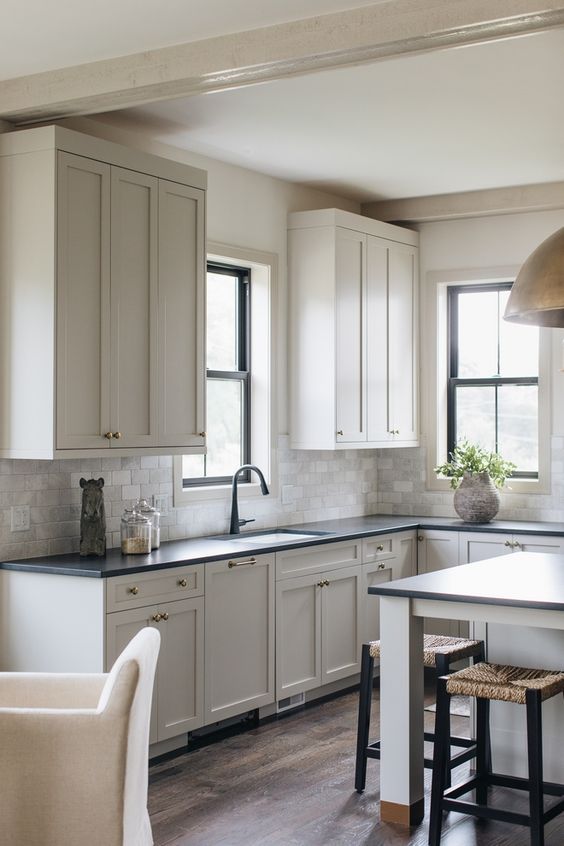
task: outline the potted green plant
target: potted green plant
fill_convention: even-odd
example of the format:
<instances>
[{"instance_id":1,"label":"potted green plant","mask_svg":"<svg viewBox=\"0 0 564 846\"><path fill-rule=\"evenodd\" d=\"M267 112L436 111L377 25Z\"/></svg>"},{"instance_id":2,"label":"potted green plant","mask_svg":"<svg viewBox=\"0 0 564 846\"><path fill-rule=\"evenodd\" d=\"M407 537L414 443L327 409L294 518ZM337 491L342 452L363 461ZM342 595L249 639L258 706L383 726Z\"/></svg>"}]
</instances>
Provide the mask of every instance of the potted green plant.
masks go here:
<instances>
[{"instance_id":1,"label":"potted green plant","mask_svg":"<svg viewBox=\"0 0 564 846\"><path fill-rule=\"evenodd\" d=\"M499 491L515 469L515 464L502 458L498 453L488 451L482 447L464 440L460 442L450 454L450 460L435 468L436 474L449 478L451 485L455 489L454 500L454 508L464 522L488 522L498 513L500 501Z\"/></svg>"}]
</instances>

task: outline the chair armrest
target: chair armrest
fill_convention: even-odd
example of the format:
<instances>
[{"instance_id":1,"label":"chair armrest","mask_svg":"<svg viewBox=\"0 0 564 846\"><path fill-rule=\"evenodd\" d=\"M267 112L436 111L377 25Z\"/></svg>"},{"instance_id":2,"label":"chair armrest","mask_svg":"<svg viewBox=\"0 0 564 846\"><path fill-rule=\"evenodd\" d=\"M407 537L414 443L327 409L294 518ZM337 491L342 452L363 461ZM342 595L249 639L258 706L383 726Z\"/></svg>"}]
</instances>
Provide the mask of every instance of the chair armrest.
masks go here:
<instances>
[{"instance_id":1,"label":"chair armrest","mask_svg":"<svg viewBox=\"0 0 564 846\"><path fill-rule=\"evenodd\" d=\"M107 677L107 674L70 674L48 673L0 673L0 708L35 708L52 709L56 708L73 709L81 709L96 708Z\"/></svg>"}]
</instances>

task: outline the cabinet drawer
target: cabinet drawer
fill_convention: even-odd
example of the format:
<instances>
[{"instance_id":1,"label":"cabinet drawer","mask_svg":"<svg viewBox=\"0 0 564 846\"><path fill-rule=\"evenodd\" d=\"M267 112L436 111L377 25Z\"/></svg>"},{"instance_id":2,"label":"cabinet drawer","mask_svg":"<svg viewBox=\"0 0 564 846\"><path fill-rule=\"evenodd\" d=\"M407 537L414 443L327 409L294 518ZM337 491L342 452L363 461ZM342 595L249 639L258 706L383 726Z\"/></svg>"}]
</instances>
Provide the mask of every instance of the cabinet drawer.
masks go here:
<instances>
[{"instance_id":1,"label":"cabinet drawer","mask_svg":"<svg viewBox=\"0 0 564 846\"><path fill-rule=\"evenodd\" d=\"M318 546L284 551L276 553L276 576L277 580L289 578L296 576L336 569L361 563L361 541L330 543Z\"/></svg>"},{"instance_id":2,"label":"cabinet drawer","mask_svg":"<svg viewBox=\"0 0 564 846\"><path fill-rule=\"evenodd\" d=\"M393 544L393 535L381 535L362 540L362 556L363 562L367 563L384 559L388 559L396 555Z\"/></svg>"},{"instance_id":3,"label":"cabinet drawer","mask_svg":"<svg viewBox=\"0 0 564 846\"><path fill-rule=\"evenodd\" d=\"M141 607L148 604L203 595L204 591L204 565L200 564L126 576L121 576L108 579L106 595L106 608L108 612L124 609Z\"/></svg>"}]
</instances>

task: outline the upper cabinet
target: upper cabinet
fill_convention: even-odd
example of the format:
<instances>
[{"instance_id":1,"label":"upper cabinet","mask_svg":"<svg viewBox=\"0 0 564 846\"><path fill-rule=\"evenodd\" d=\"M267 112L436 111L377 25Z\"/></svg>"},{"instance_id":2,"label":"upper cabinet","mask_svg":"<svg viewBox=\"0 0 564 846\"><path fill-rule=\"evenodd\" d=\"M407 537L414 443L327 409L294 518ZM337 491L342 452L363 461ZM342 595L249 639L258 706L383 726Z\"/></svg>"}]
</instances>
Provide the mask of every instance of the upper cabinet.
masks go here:
<instances>
[{"instance_id":1,"label":"upper cabinet","mask_svg":"<svg viewBox=\"0 0 564 846\"><path fill-rule=\"evenodd\" d=\"M289 214L290 348L291 446L300 449L331 449L417 446L418 436L418 233L335 209Z\"/></svg>"},{"instance_id":2,"label":"upper cabinet","mask_svg":"<svg viewBox=\"0 0 564 846\"><path fill-rule=\"evenodd\" d=\"M3 188L0 203L0 317L2 361L0 365L0 455L6 457L45 458L111 454L202 452L205 448L204 356L205 172L57 127L47 127L0 136L0 176Z\"/></svg>"}]
</instances>

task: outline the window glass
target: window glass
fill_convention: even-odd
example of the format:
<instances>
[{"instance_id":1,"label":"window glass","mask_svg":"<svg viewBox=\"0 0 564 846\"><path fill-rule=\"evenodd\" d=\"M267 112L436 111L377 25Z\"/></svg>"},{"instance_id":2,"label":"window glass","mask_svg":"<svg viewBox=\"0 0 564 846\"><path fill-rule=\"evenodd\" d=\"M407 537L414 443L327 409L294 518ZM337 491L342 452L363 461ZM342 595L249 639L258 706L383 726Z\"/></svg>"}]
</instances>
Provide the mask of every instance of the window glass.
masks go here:
<instances>
[{"instance_id":1,"label":"window glass","mask_svg":"<svg viewBox=\"0 0 564 846\"><path fill-rule=\"evenodd\" d=\"M466 378L481 377L489 377L495 375L498 371L497 331L498 327L498 292L484 291L476 294L468 293L461 293L458 298L458 376Z\"/></svg>"},{"instance_id":2,"label":"window glass","mask_svg":"<svg viewBox=\"0 0 564 846\"><path fill-rule=\"evenodd\" d=\"M206 299L207 313L207 368L214 370L234 370L238 368L237 356L237 336L238 286L238 276L207 272L207 295Z\"/></svg>"},{"instance_id":3,"label":"window glass","mask_svg":"<svg viewBox=\"0 0 564 846\"><path fill-rule=\"evenodd\" d=\"M499 451L505 459L514 462L521 471L532 473L538 469L538 385L503 385L498 388Z\"/></svg>"},{"instance_id":4,"label":"window glass","mask_svg":"<svg viewBox=\"0 0 564 846\"><path fill-rule=\"evenodd\" d=\"M490 451L495 451L496 416L495 388L487 386L457 386L456 391L457 441L466 440L477 444Z\"/></svg>"},{"instance_id":5,"label":"window glass","mask_svg":"<svg viewBox=\"0 0 564 846\"><path fill-rule=\"evenodd\" d=\"M538 376L538 369L539 327L511 323L502 319L509 295L509 291L500 292L500 317L499 322L500 344L500 376Z\"/></svg>"}]
</instances>

